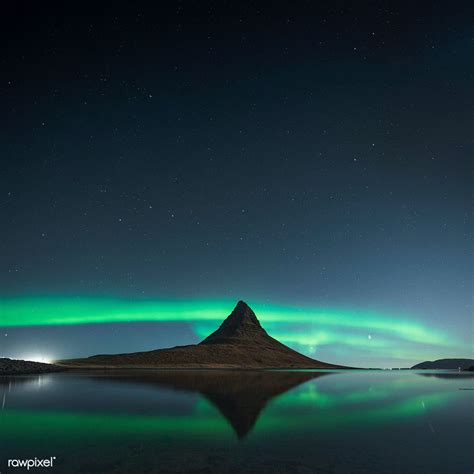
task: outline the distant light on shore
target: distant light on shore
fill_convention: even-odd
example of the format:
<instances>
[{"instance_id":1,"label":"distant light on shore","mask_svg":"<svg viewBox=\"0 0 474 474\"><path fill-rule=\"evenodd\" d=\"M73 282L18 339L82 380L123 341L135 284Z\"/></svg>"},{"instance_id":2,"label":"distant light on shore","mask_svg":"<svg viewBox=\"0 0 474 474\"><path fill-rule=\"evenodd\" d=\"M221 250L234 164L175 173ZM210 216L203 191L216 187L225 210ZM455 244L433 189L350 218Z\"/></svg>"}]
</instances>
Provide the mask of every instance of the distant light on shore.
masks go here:
<instances>
[{"instance_id":1,"label":"distant light on shore","mask_svg":"<svg viewBox=\"0 0 474 474\"><path fill-rule=\"evenodd\" d=\"M52 357L48 356L40 355L37 354L33 355L27 355L20 357L19 358L19 359L32 362L47 363L52 363L53 359Z\"/></svg>"}]
</instances>

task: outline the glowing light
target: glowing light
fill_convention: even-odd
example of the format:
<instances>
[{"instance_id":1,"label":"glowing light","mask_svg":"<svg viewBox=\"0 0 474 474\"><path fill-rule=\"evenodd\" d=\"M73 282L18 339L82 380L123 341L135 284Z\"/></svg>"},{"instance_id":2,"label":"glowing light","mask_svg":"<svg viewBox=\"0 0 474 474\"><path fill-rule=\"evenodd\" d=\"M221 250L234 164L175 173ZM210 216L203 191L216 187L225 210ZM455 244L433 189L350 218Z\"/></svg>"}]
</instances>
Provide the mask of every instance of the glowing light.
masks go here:
<instances>
[{"instance_id":1,"label":"glowing light","mask_svg":"<svg viewBox=\"0 0 474 474\"><path fill-rule=\"evenodd\" d=\"M335 308L313 308L263 304L258 302L248 301L269 334L287 344L307 353L317 352L322 347L329 345L338 345L338 352L343 353L344 347L375 351L390 348L392 357L407 358L407 354L417 352L413 360L419 359L423 347L432 349L436 346L436 354L440 355L443 347L455 349L457 341L444 331L437 330L410 318L364 311L352 311ZM165 322L190 322L198 337L202 338L214 331L235 306L235 301L215 300L186 301L182 300L142 300L90 297L0 297L0 326L67 325L150 321Z\"/></svg>"},{"instance_id":2,"label":"glowing light","mask_svg":"<svg viewBox=\"0 0 474 474\"><path fill-rule=\"evenodd\" d=\"M52 363L53 359L55 358L51 357L40 355L26 355L22 357L18 358L25 361L33 362L46 363Z\"/></svg>"}]
</instances>

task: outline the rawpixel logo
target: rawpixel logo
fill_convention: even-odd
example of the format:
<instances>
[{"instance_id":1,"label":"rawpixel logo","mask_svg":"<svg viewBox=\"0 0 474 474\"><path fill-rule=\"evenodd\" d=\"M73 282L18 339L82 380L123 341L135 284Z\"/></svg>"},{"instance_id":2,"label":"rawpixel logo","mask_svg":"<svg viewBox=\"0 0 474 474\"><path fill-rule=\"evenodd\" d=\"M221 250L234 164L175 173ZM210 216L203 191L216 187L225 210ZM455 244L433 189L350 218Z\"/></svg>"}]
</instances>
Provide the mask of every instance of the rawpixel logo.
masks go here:
<instances>
[{"instance_id":1,"label":"rawpixel logo","mask_svg":"<svg viewBox=\"0 0 474 474\"><path fill-rule=\"evenodd\" d=\"M55 458L57 457L53 456L53 457L43 459L39 459L35 457L34 459L8 459L7 466L15 468L26 468L28 471L31 468L46 468L53 467Z\"/></svg>"}]
</instances>

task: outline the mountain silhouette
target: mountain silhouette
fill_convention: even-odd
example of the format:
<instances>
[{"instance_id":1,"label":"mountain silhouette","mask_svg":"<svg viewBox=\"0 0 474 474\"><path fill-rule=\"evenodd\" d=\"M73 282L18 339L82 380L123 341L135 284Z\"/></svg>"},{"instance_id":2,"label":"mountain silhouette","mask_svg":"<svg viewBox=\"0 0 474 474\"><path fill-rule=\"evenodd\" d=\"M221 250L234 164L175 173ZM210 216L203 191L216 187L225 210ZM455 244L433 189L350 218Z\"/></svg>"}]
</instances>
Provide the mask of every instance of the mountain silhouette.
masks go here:
<instances>
[{"instance_id":1,"label":"mountain silhouette","mask_svg":"<svg viewBox=\"0 0 474 474\"><path fill-rule=\"evenodd\" d=\"M218 329L198 344L141 352L111 355L97 355L82 359L75 359L56 361L60 366L91 368L101 367L106 368L242 368L248 369L271 368L342 368L340 366L319 361L306 356L286 346L267 334L261 325L252 309L244 301L239 301L230 315L226 318Z\"/></svg>"},{"instance_id":2,"label":"mountain silhouette","mask_svg":"<svg viewBox=\"0 0 474 474\"><path fill-rule=\"evenodd\" d=\"M11 359L9 358L0 358L0 376L6 376L36 374L64 371L64 368L51 364L31 361Z\"/></svg>"},{"instance_id":3,"label":"mountain silhouette","mask_svg":"<svg viewBox=\"0 0 474 474\"><path fill-rule=\"evenodd\" d=\"M260 342L265 341L269 338L271 339L261 325L252 309L244 301L239 301L230 315L226 318L218 329L202 341L200 344L208 344L235 343L239 344L251 342Z\"/></svg>"},{"instance_id":4,"label":"mountain silhouette","mask_svg":"<svg viewBox=\"0 0 474 474\"><path fill-rule=\"evenodd\" d=\"M411 367L411 369L460 369L468 369L472 365L474 365L474 359L460 358L456 359L440 359L433 361L427 361L419 363Z\"/></svg>"},{"instance_id":5,"label":"mountain silhouette","mask_svg":"<svg viewBox=\"0 0 474 474\"><path fill-rule=\"evenodd\" d=\"M262 371L178 370L179 371L167 370L165 371L120 371L112 376L109 374L95 373L90 377L97 378L102 378L108 382L134 383L188 392L197 392L211 402L228 421L239 439L243 438L251 431L262 411L271 399L307 381L329 374L331 372Z\"/></svg>"}]
</instances>

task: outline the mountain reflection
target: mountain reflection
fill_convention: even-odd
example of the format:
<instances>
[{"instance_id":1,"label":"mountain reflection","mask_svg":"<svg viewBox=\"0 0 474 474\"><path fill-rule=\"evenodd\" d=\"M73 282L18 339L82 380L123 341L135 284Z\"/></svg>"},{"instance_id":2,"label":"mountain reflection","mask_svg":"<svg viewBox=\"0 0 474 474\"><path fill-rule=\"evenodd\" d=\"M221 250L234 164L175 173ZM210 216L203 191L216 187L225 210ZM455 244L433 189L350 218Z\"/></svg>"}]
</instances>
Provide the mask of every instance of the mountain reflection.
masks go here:
<instances>
[{"instance_id":1,"label":"mountain reflection","mask_svg":"<svg viewBox=\"0 0 474 474\"><path fill-rule=\"evenodd\" d=\"M440 373L434 372L415 372L420 376L427 377L431 377L450 380L460 380L472 378L474 377L474 372L465 371L457 372L453 371L453 372Z\"/></svg>"},{"instance_id":2,"label":"mountain reflection","mask_svg":"<svg viewBox=\"0 0 474 474\"><path fill-rule=\"evenodd\" d=\"M108 382L112 381L129 384L133 383L142 384L181 391L198 393L211 402L228 421L239 439L244 438L252 429L262 411L270 400L305 382L330 374L330 372L246 371L231 371L183 370L181 371L160 371L154 372L148 371L128 373L112 373L108 372L103 374L96 373L90 376L96 379L105 378Z\"/></svg>"}]
</instances>

